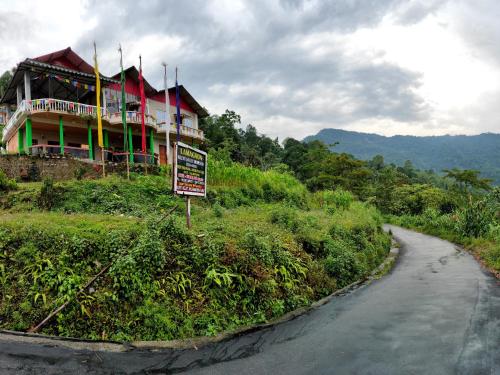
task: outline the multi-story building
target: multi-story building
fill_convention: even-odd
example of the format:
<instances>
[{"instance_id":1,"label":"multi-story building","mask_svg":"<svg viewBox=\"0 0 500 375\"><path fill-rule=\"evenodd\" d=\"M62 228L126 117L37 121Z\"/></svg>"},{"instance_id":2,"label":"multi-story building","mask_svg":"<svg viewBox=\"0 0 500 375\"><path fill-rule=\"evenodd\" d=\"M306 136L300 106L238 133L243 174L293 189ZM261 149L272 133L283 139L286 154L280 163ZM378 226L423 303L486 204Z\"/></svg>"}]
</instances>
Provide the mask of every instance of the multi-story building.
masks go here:
<instances>
[{"instance_id":1,"label":"multi-story building","mask_svg":"<svg viewBox=\"0 0 500 375\"><path fill-rule=\"evenodd\" d=\"M170 110L167 115L165 111L165 91L155 89L144 79L146 102L145 119L147 138L147 153L141 153L141 115L139 81L139 71L134 67L126 68L126 85L127 149L124 148L124 129L122 123L120 74L110 77L100 75L102 93L101 102L104 145L105 152L101 153L97 143L97 135L95 77L93 67L76 54L70 47L66 49L35 58L29 58L18 64L12 79L0 101L6 110L6 118L2 138L8 153L49 154L69 154L82 159L100 161L103 153L108 161L124 161L127 155L136 162L142 162L166 164L172 160L172 155L167 155L166 139L167 123L170 131L170 140L175 140L177 136L176 117L176 101L175 88L168 88ZM180 138L184 143L199 144L204 141L204 135L198 126L200 119L208 115L207 111L194 99L184 87L180 85L180 101L181 115ZM6 109L17 105L15 112Z\"/></svg>"}]
</instances>

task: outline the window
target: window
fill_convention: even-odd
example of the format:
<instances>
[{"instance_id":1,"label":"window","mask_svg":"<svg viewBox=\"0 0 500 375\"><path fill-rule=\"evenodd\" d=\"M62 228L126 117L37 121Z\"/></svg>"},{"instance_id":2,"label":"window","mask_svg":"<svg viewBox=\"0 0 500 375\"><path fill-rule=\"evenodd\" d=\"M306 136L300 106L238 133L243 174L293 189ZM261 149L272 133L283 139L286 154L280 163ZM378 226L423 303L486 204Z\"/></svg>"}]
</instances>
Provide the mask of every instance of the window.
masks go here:
<instances>
[{"instance_id":1,"label":"window","mask_svg":"<svg viewBox=\"0 0 500 375\"><path fill-rule=\"evenodd\" d=\"M81 144L79 143L68 142L67 146L70 147L81 148Z\"/></svg>"},{"instance_id":2,"label":"window","mask_svg":"<svg viewBox=\"0 0 500 375\"><path fill-rule=\"evenodd\" d=\"M193 121L191 117L187 116L186 115L183 119L183 122L184 126L188 127L193 128Z\"/></svg>"}]
</instances>

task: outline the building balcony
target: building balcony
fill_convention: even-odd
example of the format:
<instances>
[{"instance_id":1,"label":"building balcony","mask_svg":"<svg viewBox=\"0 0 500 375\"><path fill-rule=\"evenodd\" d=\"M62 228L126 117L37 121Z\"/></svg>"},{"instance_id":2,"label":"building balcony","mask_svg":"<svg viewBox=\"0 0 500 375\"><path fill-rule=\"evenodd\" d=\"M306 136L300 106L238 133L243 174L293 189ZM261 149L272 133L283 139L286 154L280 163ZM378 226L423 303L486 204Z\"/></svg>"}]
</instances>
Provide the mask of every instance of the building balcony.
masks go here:
<instances>
[{"instance_id":1,"label":"building balcony","mask_svg":"<svg viewBox=\"0 0 500 375\"><path fill-rule=\"evenodd\" d=\"M87 148L64 146L62 150L60 146L56 145L41 144L30 147L29 152L31 155L38 156L69 156L74 158L93 162L90 155L90 150ZM130 158L130 154L127 152L116 152L109 150L104 150L104 157L106 162L115 163L124 163ZM133 155L134 163L143 164L157 165L159 158L157 154L150 154L146 153L136 152L131 155Z\"/></svg>"},{"instance_id":2,"label":"building balcony","mask_svg":"<svg viewBox=\"0 0 500 375\"><path fill-rule=\"evenodd\" d=\"M182 125L180 125L180 135L183 136L194 138L201 140L205 140L203 131ZM166 125L163 123L157 126L157 131L165 133L166 129ZM176 135L177 133L177 128L175 124L171 124L173 125L170 125L170 134Z\"/></svg>"},{"instance_id":3,"label":"building balcony","mask_svg":"<svg viewBox=\"0 0 500 375\"><path fill-rule=\"evenodd\" d=\"M37 156L48 155L70 155L75 158L82 159L90 159L89 149L80 148L76 147L64 146L62 150L60 146L56 145L41 144L39 145L35 145L31 147L29 151L31 155Z\"/></svg>"},{"instance_id":4,"label":"building balcony","mask_svg":"<svg viewBox=\"0 0 500 375\"><path fill-rule=\"evenodd\" d=\"M126 120L128 124L142 124L141 117L141 112L131 111L126 111ZM122 125L122 116L121 112L108 113L106 119L110 124L114 125L118 124ZM153 116L149 115L145 115L145 125L147 126L156 127L157 125L156 120Z\"/></svg>"},{"instance_id":5,"label":"building balcony","mask_svg":"<svg viewBox=\"0 0 500 375\"><path fill-rule=\"evenodd\" d=\"M41 113L50 113L68 116L75 116L83 120L95 119L97 116L97 108L96 106L57 99L46 98L44 99L23 100L8 120L3 130L3 140L10 139L19 126L23 123L28 116ZM106 108L101 108L102 120L110 125L121 125L122 120L120 112L109 113ZM204 137L203 131L182 125L181 124L180 131L181 136L194 138L203 141ZM145 115L145 122L146 126L152 127L158 132L165 132L166 128L165 123L158 123L154 116L149 115ZM127 123L136 124L141 124L141 112L127 111ZM170 133L175 135L177 132L175 125L170 125Z\"/></svg>"}]
</instances>

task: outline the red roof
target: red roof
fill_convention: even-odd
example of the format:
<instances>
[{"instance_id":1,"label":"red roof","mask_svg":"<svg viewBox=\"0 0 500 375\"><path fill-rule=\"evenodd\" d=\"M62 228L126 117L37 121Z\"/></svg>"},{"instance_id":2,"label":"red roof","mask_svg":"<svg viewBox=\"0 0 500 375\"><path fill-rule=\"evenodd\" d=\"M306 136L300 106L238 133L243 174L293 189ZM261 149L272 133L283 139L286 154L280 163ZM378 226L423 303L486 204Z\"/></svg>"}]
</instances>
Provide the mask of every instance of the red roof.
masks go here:
<instances>
[{"instance_id":1,"label":"red roof","mask_svg":"<svg viewBox=\"0 0 500 375\"><path fill-rule=\"evenodd\" d=\"M78 55L69 47L68 48L48 54L34 58L33 60L53 65L58 65L70 69L90 74L94 74L94 70L92 66L85 61Z\"/></svg>"}]
</instances>

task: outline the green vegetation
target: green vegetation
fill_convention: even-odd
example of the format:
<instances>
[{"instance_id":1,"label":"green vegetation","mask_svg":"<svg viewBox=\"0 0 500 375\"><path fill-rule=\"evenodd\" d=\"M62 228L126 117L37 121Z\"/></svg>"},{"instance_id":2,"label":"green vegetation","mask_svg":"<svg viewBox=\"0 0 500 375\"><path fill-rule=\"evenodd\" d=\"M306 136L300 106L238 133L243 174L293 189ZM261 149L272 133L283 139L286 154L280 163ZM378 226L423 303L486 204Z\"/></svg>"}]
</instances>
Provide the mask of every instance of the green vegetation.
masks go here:
<instances>
[{"instance_id":1,"label":"green vegetation","mask_svg":"<svg viewBox=\"0 0 500 375\"><path fill-rule=\"evenodd\" d=\"M1 169L0 171L0 192L5 192L17 189L17 185L15 181L16 180L9 179L6 175Z\"/></svg>"},{"instance_id":2,"label":"green vegetation","mask_svg":"<svg viewBox=\"0 0 500 375\"><path fill-rule=\"evenodd\" d=\"M43 329L42 333L98 339L131 340L171 339L214 334L244 325L266 321L318 299L365 276L382 262L390 248L390 237L381 228L384 218L401 225L435 234L472 247L489 267L500 271L500 192L475 171L451 169L446 176L416 169L409 160L402 166L387 164L380 154L366 163L347 154L333 152L319 140L307 143L288 138L283 145L256 133L255 128L237 129L241 118L232 111L220 116L212 116L200 123L207 135L209 189L206 199L194 199L192 210L193 229L187 231L183 218L183 200L171 194L169 168L164 168L158 176L143 176L133 173L130 182L115 175L100 180L46 181L39 183L13 183L2 177L3 193L0 197L0 299L0 328L24 330L37 323L56 307L67 301L72 303ZM78 292L89 279L109 264L109 270L88 289Z\"/></svg>"},{"instance_id":3,"label":"green vegetation","mask_svg":"<svg viewBox=\"0 0 500 375\"><path fill-rule=\"evenodd\" d=\"M196 199L192 208L192 231L185 228L182 200L172 195L165 176L133 176L132 181L111 177L99 180L80 180L23 184L3 197L0 230L0 328L25 330L42 320L53 309L70 299L68 307L42 329L42 333L96 339L129 340L150 340L184 338L200 335L211 335L247 324L263 322L310 303L366 275L384 259L389 249L391 238L381 230L382 217L371 205L357 201L351 193L342 190L311 193L290 173L246 167L215 155L210 165L212 189L208 199ZM110 263L110 269L88 289L78 294L79 289L94 275ZM177 203L179 208L170 216L165 216Z\"/></svg>"},{"instance_id":4,"label":"green vegetation","mask_svg":"<svg viewBox=\"0 0 500 375\"><path fill-rule=\"evenodd\" d=\"M402 166L408 158L419 168L440 172L446 169L458 168L463 169L479 169L482 175L493 180L496 184L500 184L500 167L498 163L500 156L500 134L488 133L470 136L460 135L452 136L448 135L420 137L414 136L400 136L386 137L375 134L362 133L337 129L324 129L315 135L304 138L305 143L318 140L328 144L338 143L333 150L350 154L362 160L369 160L378 155L383 155L387 162Z\"/></svg>"}]
</instances>

